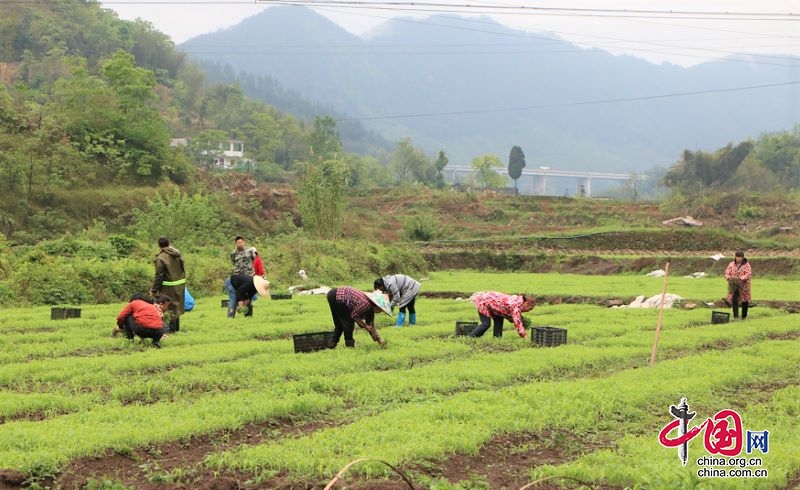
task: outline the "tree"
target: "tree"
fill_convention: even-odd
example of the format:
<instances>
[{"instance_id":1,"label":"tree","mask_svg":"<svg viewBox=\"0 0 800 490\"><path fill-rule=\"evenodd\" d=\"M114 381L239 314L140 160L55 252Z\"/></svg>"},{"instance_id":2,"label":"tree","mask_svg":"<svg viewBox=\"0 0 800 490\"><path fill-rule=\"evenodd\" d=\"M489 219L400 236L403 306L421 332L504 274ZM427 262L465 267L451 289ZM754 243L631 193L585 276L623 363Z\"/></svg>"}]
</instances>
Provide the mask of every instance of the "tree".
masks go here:
<instances>
[{"instance_id":1,"label":"tree","mask_svg":"<svg viewBox=\"0 0 800 490\"><path fill-rule=\"evenodd\" d=\"M729 144L713 153L700 151L694 152L687 150L683 152L682 160L672 167L663 178L664 185L687 194L697 194L708 188L728 187L733 181L739 167L753 150L753 143L746 141L735 146Z\"/></svg>"},{"instance_id":2,"label":"tree","mask_svg":"<svg viewBox=\"0 0 800 490\"><path fill-rule=\"evenodd\" d=\"M397 182L402 185L418 182L425 184L433 182L434 176L434 168L428 158L422 151L415 148L409 137L399 141L391 157L390 162L390 166L394 171Z\"/></svg>"},{"instance_id":3,"label":"tree","mask_svg":"<svg viewBox=\"0 0 800 490\"><path fill-rule=\"evenodd\" d=\"M152 71L136 66L134 56L129 53L119 51L111 57L102 62L102 73L117 94L117 104L123 113L133 112L138 113L142 112L146 113L154 112L153 103L158 100L155 90L156 84L156 78Z\"/></svg>"},{"instance_id":4,"label":"tree","mask_svg":"<svg viewBox=\"0 0 800 490\"><path fill-rule=\"evenodd\" d=\"M503 167L501 160L498 156L490 154L484 154L473 159L471 166L476 183L485 189L489 188L502 186L504 182L504 177L497 173L497 169Z\"/></svg>"},{"instance_id":5,"label":"tree","mask_svg":"<svg viewBox=\"0 0 800 490\"><path fill-rule=\"evenodd\" d=\"M515 190L517 189L517 179L521 176L523 168L526 167L525 156L522 150L519 146L513 146L510 152L508 167L508 175L514 180Z\"/></svg>"},{"instance_id":6,"label":"tree","mask_svg":"<svg viewBox=\"0 0 800 490\"><path fill-rule=\"evenodd\" d=\"M282 129L279 123L272 114L265 112L256 112L251 115L248 122L239 128L239 135L244 142L248 157L260 163L276 163L276 152L282 143Z\"/></svg>"},{"instance_id":7,"label":"tree","mask_svg":"<svg viewBox=\"0 0 800 490\"><path fill-rule=\"evenodd\" d=\"M168 223L170 237L180 237L180 242L187 243L206 244L217 243L230 233L227 222L223 219L223 212L218 197L210 196L196 193L191 195L178 191L165 195L159 194L153 199L147 199L147 205L145 209L132 209L133 221L129 228L129 233L143 240L152 240L164 233L165 224Z\"/></svg>"},{"instance_id":8,"label":"tree","mask_svg":"<svg viewBox=\"0 0 800 490\"><path fill-rule=\"evenodd\" d=\"M762 135L756 143L754 150L755 156L763 165L768 170L781 181L781 185L787 188L800 187L800 124L790 132Z\"/></svg>"},{"instance_id":9,"label":"tree","mask_svg":"<svg viewBox=\"0 0 800 490\"><path fill-rule=\"evenodd\" d=\"M298 196L298 208L301 216L303 228L314 237L334 240L341 235L344 224L344 204L343 200L348 183L349 172L345 163L339 160L326 160L319 162L315 161L307 162L304 166Z\"/></svg>"},{"instance_id":10,"label":"tree","mask_svg":"<svg viewBox=\"0 0 800 490\"><path fill-rule=\"evenodd\" d=\"M200 129L207 129L206 119L210 116L214 123L214 128L230 131L241 123L241 118L242 112L241 108L245 101L245 97L243 91L240 87L233 85L219 84L210 88L203 98L200 104L199 115L199 119Z\"/></svg>"},{"instance_id":11,"label":"tree","mask_svg":"<svg viewBox=\"0 0 800 490\"><path fill-rule=\"evenodd\" d=\"M102 61L102 74L115 95L115 105L105 108L114 115L112 127L92 129L96 132L102 133L107 141L114 141L121 155L124 168L131 169L136 180L151 181L160 179L163 175L161 166L167 157L170 138L169 131L157 110L156 80L152 70L136 67L133 55L119 51L110 58Z\"/></svg>"},{"instance_id":12,"label":"tree","mask_svg":"<svg viewBox=\"0 0 800 490\"><path fill-rule=\"evenodd\" d=\"M336 129L336 123L329 115L322 117L317 117L314 122L314 127L308 139L309 151L309 155L312 161L321 162L332 159L336 159L341 155L343 148L342 142Z\"/></svg>"},{"instance_id":13,"label":"tree","mask_svg":"<svg viewBox=\"0 0 800 490\"><path fill-rule=\"evenodd\" d=\"M434 164L437 171L435 185L437 189L441 189L445 186L443 173L443 169L445 168L449 161L446 155L443 150L440 150L438 156L437 160Z\"/></svg>"}]
</instances>

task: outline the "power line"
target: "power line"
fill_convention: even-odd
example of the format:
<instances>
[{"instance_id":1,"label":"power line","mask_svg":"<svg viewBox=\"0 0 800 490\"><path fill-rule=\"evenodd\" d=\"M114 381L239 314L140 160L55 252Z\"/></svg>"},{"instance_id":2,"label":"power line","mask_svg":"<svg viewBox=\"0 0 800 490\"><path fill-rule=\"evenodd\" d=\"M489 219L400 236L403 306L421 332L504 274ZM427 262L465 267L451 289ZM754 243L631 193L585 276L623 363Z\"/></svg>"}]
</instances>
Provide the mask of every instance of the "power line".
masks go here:
<instances>
[{"instance_id":1,"label":"power line","mask_svg":"<svg viewBox=\"0 0 800 490\"><path fill-rule=\"evenodd\" d=\"M335 119L337 122L352 121L381 120L447 116L512 112L517 112L578 106L608 104L637 101L710 94L733 92L793 85L800 85L800 81L790 81L786 82L740 87L692 91L644 96L574 102L502 109L472 110L457 111L430 113L402 114L387 116L359 117Z\"/></svg>"},{"instance_id":2,"label":"power line","mask_svg":"<svg viewBox=\"0 0 800 490\"><path fill-rule=\"evenodd\" d=\"M688 15L706 19L710 17L728 20L800 20L800 14L789 12L784 13L764 12L751 12L675 10L619 9L585 8L545 7L517 5L488 5L478 6L471 4L405 1L390 2L386 1L326 0L254 0L258 3L313 6L323 6L345 8L368 9L392 9L404 11L438 11L443 8L448 12L452 12L456 9L462 9L466 11L479 11L486 8L486 12L505 11L538 13L561 13L627 17L634 16L667 16L686 19Z\"/></svg>"},{"instance_id":3,"label":"power line","mask_svg":"<svg viewBox=\"0 0 800 490\"><path fill-rule=\"evenodd\" d=\"M642 15L647 16L669 16L677 18L685 18L689 16L698 16L705 19L716 17L727 20L767 20L796 21L800 20L800 13L786 12L726 11L676 10L650 9L625 9L558 7L488 4L483 5L434 2L395 1L325 0L191 0L187 1L175 0L136 0L132 1L110 0L95 1L104 5L257 5L271 5L275 4L367 9L392 9L402 11L413 11L429 9L450 12L460 9L473 12L479 9L487 9L487 11L506 11L539 13L560 13L626 17ZM52 3L52 0L4 0L4 4L31 5ZM75 0L75 3L85 3L85 0Z\"/></svg>"}]
</instances>

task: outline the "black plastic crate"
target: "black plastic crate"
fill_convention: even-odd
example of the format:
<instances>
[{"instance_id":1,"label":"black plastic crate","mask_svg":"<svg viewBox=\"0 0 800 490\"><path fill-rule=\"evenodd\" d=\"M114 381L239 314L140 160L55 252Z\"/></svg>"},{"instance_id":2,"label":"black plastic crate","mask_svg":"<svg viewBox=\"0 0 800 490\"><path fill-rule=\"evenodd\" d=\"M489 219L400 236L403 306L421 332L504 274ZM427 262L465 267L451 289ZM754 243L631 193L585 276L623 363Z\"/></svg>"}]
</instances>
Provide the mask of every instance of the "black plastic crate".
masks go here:
<instances>
[{"instance_id":1,"label":"black plastic crate","mask_svg":"<svg viewBox=\"0 0 800 490\"><path fill-rule=\"evenodd\" d=\"M294 349L295 353L304 352L312 352L329 348L333 337L333 333L329 331L325 332L317 332L293 335Z\"/></svg>"},{"instance_id":2,"label":"black plastic crate","mask_svg":"<svg viewBox=\"0 0 800 490\"><path fill-rule=\"evenodd\" d=\"M711 322L712 324L716 324L729 323L730 319L730 313L717 311L712 311Z\"/></svg>"},{"instance_id":3,"label":"black plastic crate","mask_svg":"<svg viewBox=\"0 0 800 490\"><path fill-rule=\"evenodd\" d=\"M457 321L455 325L455 336L466 336L470 334L479 324L478 322L470 321Z\"/></svg>"},{"instance_id":4,"label":"black plastic crate","mask_svg":"<svg viewBox=\"0 0 800 490\"><path fill-rule=\"evenodd\" d=\"M549 326L545 326L541 327L534 327L533 329L532 342L539 346L548 347L556 346L566 344L567 340L567 331L568 330Z\"/></svg>"},{"instance_id":5,"label":"black plastic crate","mask_svg":"<svg viewBox=\"0 0 800 490\"><path fill-rule=\"evenodd\" d=\"M288 293L272 293L270 296L272 300L288 300L292 299L292 294Z\"/></svg>"},{"instance_id":6,"label":"black plastic crate","mask_svg":"<svg viewBox=\"0 0 800 490\"><path fill-rule=\"evenodd\" d=\"M51 308L51 320L59 319L76 318L81 318L81 309L77 308L57 308L53 307L55 308Z\"/></svg>"}]
</instances>

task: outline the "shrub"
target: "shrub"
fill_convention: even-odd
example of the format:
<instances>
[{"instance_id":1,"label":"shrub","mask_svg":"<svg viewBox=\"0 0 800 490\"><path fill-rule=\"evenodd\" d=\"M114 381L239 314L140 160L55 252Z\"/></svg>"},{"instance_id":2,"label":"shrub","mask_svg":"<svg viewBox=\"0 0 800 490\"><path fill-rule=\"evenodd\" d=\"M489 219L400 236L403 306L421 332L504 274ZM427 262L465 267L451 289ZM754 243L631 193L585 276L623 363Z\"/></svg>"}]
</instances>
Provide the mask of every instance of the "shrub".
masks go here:
<instances>
[{"instance_id":1,"label":"shrub","mask_svg":"<svg viewBox=\"0 0 800 490\"><path fill-rule=\"evenodd\" d=\"M169 196L158 195L154 200L148 200L147 208L143 210L133 210L134 222L130 229L131 233L143 240L154 241L158 236L167 235L174 240L187 244L213 244L227 241L226 237L230 234L225 227L219 207L214 198L198 194L189 196L180 192L176 192Z\"/></svg>"},{"instance_id":2,"label":"shrub","mask_svg":"<svg viewBox=\"0 0 800 490\"><path fill-rule=\"evenodd\" d=\"M745 220L756 219L764 216L758 207L754 206L740 205L735 214L735 218L739 220Z\"/></svg>"},{"instance_id":3,"label":"shrub","mask_svg":"<svg viewBox=\"0 0 800 490\"><path fill-rule=\"evenodd\" d=\"M108 239L112 247L116 250L117 254L121 257L125 257L129 256L136 246L138 242L134 239L124 235L110 235Z\"/></svg>"},{"instance_id":4,"label":"shrub","mask_svg":"<svg viewBox=\"0 0 800 490\"><path fill-rule=\"evenodd\" d=\"M414 241L430 241L438 239L442 236L439 223L433 216L427 215L421 215L410 218L405 224L403 228L403 235L407 240Z\"/></svg>"},{"instance_id":5,"label":"shrub","mask_svg":"<svg viewBox=\"0 0 800 490\"><path fill-rule=\"evenodd\" d=\"M30 263L13 274L18 288L18 296L25 299L29 302L35 304L55 305L62 304L81 304L93 301L92 294L80 281L72 265L64 260L50 260L48 264L38 264Z\"/></svg>"}]
</instances>

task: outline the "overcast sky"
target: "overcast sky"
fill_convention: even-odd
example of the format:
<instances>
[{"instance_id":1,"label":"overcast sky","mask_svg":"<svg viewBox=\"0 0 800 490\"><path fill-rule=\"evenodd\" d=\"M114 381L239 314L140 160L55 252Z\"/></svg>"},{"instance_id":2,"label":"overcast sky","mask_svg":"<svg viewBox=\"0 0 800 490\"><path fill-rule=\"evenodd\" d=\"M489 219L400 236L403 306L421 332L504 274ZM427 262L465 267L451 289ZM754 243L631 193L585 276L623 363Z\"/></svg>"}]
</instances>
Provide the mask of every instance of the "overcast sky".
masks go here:
<instances>
[{"instance_id":1,"label":"overcast sky","mask_svg":"<svg viewBox=\"0 0 800 490\"><path fill-rule=\"evenodd\" d=\"M669 62L687 66L722 57L756 54L758 62L785 65L800 77L800 62L788 60L785 55L800 56L800 2L796 0L701 0L659 1L625 0L609 1L589 0L525 2L429 0L423 3L410 1L382 4L380 9L368 9L365 5L331 6L332 2L312 8L354 34L363 35L376 26L398 17L414 17L418 22L435 13L449 12L462 16L489 16L508 27L535 32L550 32L582 47L596 47L617 54L625 53L644 58L654 63ZM152 23L156 29L168 35L178 44L192 37L231 26L269 7L259 0L101 0L102 5L117 12L120 18L131 20L141 18ZM477 21L469 28L480 29L483 25ZM373 7L380 5L377 1L367 1ZM445 9L437 6L445 3L452 6Z\"/></svg>"}]
</instances>

